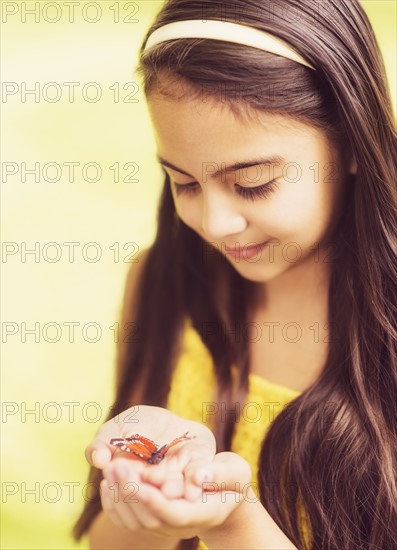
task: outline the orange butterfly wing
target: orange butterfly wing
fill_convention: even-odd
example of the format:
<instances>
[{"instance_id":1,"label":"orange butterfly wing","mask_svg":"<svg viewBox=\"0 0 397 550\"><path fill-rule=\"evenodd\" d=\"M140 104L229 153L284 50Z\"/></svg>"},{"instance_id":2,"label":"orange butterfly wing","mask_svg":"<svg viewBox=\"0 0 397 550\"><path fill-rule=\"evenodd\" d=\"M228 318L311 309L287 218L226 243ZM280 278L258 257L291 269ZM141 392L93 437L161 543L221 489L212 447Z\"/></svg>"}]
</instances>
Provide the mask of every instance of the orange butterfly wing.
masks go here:
<instances>
[{"instance_id":1,"label":"orange butterfly wing","mask_svg":"<svg viewBox=\"0 0 397 550\"><path fill-rule=\"evenodd\" d=\"M122 451L133 454L142 460L151 464L157 464L162 460L170 448L182 441L195 438L197 436L187 436L188 432L168 443L164 445L159 449L158 445L150 439L138 434L125 438L115 438L110 440L110 444L117 447Z\"/></svg>"},{"instance_id":2,"label":"orange butterfly wing","mask_svg":"<svg viewBox=\"0 0 397 550\"><path fill-rule=\"evenodd\" d=\"M190 436L186 435L190 432L186 432L186 433L179 437L174 439L173 441L166 445L165 445L160 449L158 454L161 459L163 458L170 448L179 443L182 441L192 439L196 437L197 436Z\"/></svg>"},{"instance_id":3,"label":"orange butterfly wing","mask_svg":"<svg viewBox=\"0 0 397 550\"><path fill-rule=\"evenodd\" d=\"M157 445L153 441L138 434L133 435L133 436L125 438L115 438L110 440L110 444L118 447L125 452L132 453L141 459L147 461L151 457L153 453L157 451Z\"/></svg>"},{"instance_id":4,"label":"orange butterfly wing","mask_svg":"<svg viewBox=\"0 0 397 550\"><path fill-rule=\"evenodd\" d=\"M132 439L132 440L141 442L151 453L156 452L158 448L158 446L155 442L150 439L145 437L138 434L133 435L135 436L131 436L131 438L126 438L128 439Z\"/></svg>"}]
</instances>

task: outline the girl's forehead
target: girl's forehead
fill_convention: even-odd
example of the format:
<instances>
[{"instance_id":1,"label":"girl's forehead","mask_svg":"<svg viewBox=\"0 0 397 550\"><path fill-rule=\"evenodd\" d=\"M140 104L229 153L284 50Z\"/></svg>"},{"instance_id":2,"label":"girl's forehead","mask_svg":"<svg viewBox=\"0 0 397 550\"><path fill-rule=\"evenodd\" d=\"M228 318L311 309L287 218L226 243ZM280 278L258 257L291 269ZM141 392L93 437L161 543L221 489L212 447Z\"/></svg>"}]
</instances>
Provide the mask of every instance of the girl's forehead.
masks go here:
<instances>
[{"instance_id":1,"label":"girl's forehead","mask_svg":"<svg viewBox=\"0 0 397 550\"><path fill-rule=\"evenodd\" d=\"M171 101L160 96L153 95L147 100L159 156L180 166L178 159L184 159L190 163L200 158L207 160L220 160L227 162L242 158L279 156L294 160L294 156L301 156L304 151L311 150L313 154L331 148L324 131L286 116L272 113L258 112L256 119L251 111L249 116L237 116L226 104L185 99L178 101Z\"/></svg>"},{"instance_id":2,"label":"girl's forehead","mask_svg":"<svg viewBox=\"0 0 397 550\"><path fill-rule=\"evenodd\" d=\"M242 136L246 139L255 139L258 135L267 136L280 135L284 137L295 136L306 138L322 133L315 127L286 115L261 111L243 107L241 113L237 114L226 104L221 102L183 99L179 101L174 101L158 96L151 96L148 100L148 107L154 131L163 137L172 135L176 133L183 134L184 138L195 135L206 136L223 134L227 138Z\"/></svg>"},{"instance_id":3,"label":"girl's forehead","mask_svg":"<svg viewBox=\"0 0 397 550\"><path fill-rule=\"evenodd\" d=\"M288 115L262 111L243 101L238 101L231 103L220 97L219 98L207 97L196 92L195 97L189 97L185 96L180 99L174 99L158 94L151 94L147 99L149 110L158 118L162 117L168 119L172 118L177 122L182 122L181 117L191 120L195 119L204 123L208 120L215 122L219 119L225 124L231 124L247 128L251 127L255 128L262 125L264 128L274 126L274 124L290 126L294 125L298 127L302 125Z\"/></svg>"}]
</instances>

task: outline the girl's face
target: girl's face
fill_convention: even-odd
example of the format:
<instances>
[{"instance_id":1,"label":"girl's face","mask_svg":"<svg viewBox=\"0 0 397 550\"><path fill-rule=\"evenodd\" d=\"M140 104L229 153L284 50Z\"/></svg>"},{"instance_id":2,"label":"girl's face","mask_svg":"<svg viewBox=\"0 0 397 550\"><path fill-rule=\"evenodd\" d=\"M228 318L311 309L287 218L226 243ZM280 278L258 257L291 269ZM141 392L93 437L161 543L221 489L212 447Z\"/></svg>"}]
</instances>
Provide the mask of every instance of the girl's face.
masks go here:
<instances>
[{"instance_id":1,"label":"girl's face","mask_svg":"<svg viewBox=\"0 0 397 550\"><path fill-rule=\"evenodd\" d=\"M258 113L255 118L237 118L223 102L192 100L173 101L153 93L148 100L149 111L153 124L159 159L170 178L176 210L179 217L207 243L218 249L242 276L255 282L266 282L298 266L317 261L325 244L330 244L329 236L343 203L344 180L347 172L346 164L327 138L324 132L284 116ZM203 246L203 254L210 254L211 247Z\"/></svg>"}]
</instances>

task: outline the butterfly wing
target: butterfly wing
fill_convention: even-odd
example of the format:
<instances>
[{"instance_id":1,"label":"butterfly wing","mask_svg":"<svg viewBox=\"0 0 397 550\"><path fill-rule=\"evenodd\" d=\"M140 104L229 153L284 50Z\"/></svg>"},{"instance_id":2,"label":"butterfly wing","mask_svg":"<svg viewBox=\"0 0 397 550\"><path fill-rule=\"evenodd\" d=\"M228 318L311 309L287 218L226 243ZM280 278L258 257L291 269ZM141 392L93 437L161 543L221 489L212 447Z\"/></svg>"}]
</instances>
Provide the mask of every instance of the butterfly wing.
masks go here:
<instances>
[{"instance_id":1,"label":"butterfly wing","mask_svg":"<svg viewBox=\"0 0 397 550\"><path fill-rule=\"evenodd\" d=\"M187 436L188 432L179 437L174 439L171 443L164 445L159 449L158 445L150 439L138 434L125 438L114 438L110 440L110 444L114 446L119 447L122 451L134 454L138 458L151 464L157 464L162 460L170 448L182 441L195 438L197 436Z\"/></svg>"},{"instance_id":2,"label":"butterfly wing","mask_svg":"<svg viewBox=\"0 0 397 550\"><path fill-rule=\"evenodd\" d=\"M155 442L150 439L145 437L138 434L136 434L127 439L134 439L135 441L139 441L143 444L144 444L147 449L152 453L157 451L158 447L158 446Z\"/></svg>"},{"instance_id":3,"label":"butterfly wing","mask_svg":"<svg viewBox=\"0 0 397 550\"><path fill-rule=\"evenodd\" d=\"M170 448L184 440L189 440L194 438L197 436L190 436L186 435L190 432L186 432L185 434L176 438L168 444L164 445L157 453L157 456L161 461Z\"/></svg>"},{"instance_id":4,"label":"butterfly wing","mask_svg":"<svg viewBox=\"0 0 397 550\"><path fill-rule=\"evenodd\" d=\"M134 434L136 435L130 437L124 438L115 438L110 440L110 444L120 448L120 450L133 454L144 461L148 461L154 451L155 452L157 449L157 445L153 441L138 434Z\"/></svg>"}]
</instances>

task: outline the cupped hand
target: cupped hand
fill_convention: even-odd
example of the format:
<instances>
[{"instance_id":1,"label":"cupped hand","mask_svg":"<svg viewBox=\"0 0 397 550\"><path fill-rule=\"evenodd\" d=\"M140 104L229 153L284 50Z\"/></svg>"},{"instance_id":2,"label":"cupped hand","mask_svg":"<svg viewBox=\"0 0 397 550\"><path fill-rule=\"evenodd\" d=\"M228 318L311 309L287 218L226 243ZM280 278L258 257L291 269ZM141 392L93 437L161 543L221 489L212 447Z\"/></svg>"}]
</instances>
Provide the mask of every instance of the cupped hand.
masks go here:
<instances>
[{"instance_id":1,"label":"cupped hand","mask_svg":"<svg viewBox=\"0 0 397 550\"><path fill-rule=\"evenodd\" d=\"M202 478L199 466L208 464L212 461L216 451L216 444L214 435L207 427L202 424L182 418L164 408L142 405L138 405L124 411L104 424L99 430L90 445L86 448L85 455L88 462L92 465L103 470L104 475L110 480L115 480L115 469L129 467L132 476L132 471L142 474L142 481L146 481L159 488L167 498L178 498L185 496L191 499L197 498L200 493L200 485ZM127 454L109 443L112 438L124 438L137 433L155 441L160 447L187 432L193 439L182 441L170 448L162 461L157 465L146 464L138 459L132 454Z\"/></svg>"},{"instance_id":2,"label":"cupped hand","mask_svg":"<svg viewBox=\"0 0 397 550\"><path fill-rule=\"evenodd\" d=\"M140 405L126 410L107 422L100 428L91 444L86 448L85 455L90 464L102 470L104 476L100 488L102 507L114 523L132 531L143 530L153 534L175 536L186 538L197 535L221 524L241 502L242 492L251 479L251 469L246 461L234 453L221 453L217 455L214 434L203 424L182 418L164 408ZM170 449L159 464L152 465L138 460L110 444L111 439L128 437L137 433L153 440L160 446L187 432L195 439L182 441Z\"/></svg>"},{"instance_id":3,"label":"cupped hand","mask_svg":"<svg viewBox=\"0 0 397 550\"><path fill-rule=\"evenodd\" d=\"M194 440L197 445L198 456L204 456L211 460L216 453L216 444L214 434L203 424L182 418L164 408L144 405L136 405L126 410L103 424L92 441L85 450L85 457L90 464L99 469L109 466L112 460L120 455L125 456L118 448L110 444L111 439L128 437L137 433L155 441L160 446L170 442L184 433L189 431L189 436L195 436ZM165 463L177 455L188 441L184 441L170 449L164 460Z\"/></svg>"},{"instance_id":4,"label":"cupped hand","mask_svg":"<svg viewBox=\"0 0 397 550\"><path fill-rule=\"evenodd\" d=\"M222 524L248 495L252 502L251 477L251 469L248 463L238 455L232 452L218 453L211 462L202 458L197 459L196 443L186 442L184 449L184 460L179 463L180 469L170 469L163 465L161 473L156 465L150 469L141 463L137 466L131 461L119 458L118 465L104 470L105 478L101 483L101 493L102 507L116 525L126 528L131 531L144 531L163 536L176 536L180 538L188 538L201 535ZM199 490L188 495L181 492L181 496L167 496L164 486L180 481L182 485Z\"/></svg>"}]
</instances>

